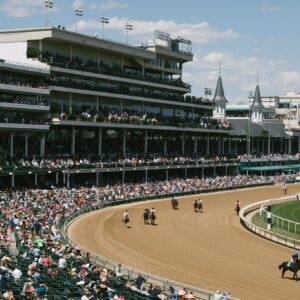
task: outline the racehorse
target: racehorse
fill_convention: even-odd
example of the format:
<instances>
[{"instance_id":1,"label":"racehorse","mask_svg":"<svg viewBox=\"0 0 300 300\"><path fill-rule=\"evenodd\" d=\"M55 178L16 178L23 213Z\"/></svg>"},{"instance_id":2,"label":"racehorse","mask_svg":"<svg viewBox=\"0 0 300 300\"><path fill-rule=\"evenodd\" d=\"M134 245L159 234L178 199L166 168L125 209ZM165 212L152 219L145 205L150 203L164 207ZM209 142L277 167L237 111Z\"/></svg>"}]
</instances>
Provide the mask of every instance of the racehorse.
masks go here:
<instances>
[{"instance_id":1,"label":"racehorse","mask_svg":"<svg viewBox=\"0 0 300 300\"><path fill-rule=\"evenodd\" d=\"M285 183L283 183L282 188L282 192L285 194L287 194L287 187Z\"/></svg>"},{"instance_id":2,"label":"racehorse","mask_svg":"<svg viewBox=\"0 0 300 300\"><path fill-rule=\"evenodd\" d=\"M157 218L155 212L150 212L150 215L151 225L155 225L155 219Z\"/></svg>"},{"instance_id":3,"label":"racehorse","mask_svg":"<svg viewBox=\"0 0 300 300\"><path fill-rule=\"evenodd\" d=\"M144 224L148 224L149 219L150 215L148 208L147 210L146 208L143 214Z\"/></svg>"},{"instance_id":4,"label":"racehorse","mask_svg":"<svg viewBox=\"0 0 300 300\"><path fill-rule=\"evenodd\" d=\"M279 270L283 269L282 270L282 278L283 278L286 271L290 271L293 272L293 279L294 279L298 280L297 273L299 269L300 271L300 259L297 259L295 263L289 262L284 262L280 265L279 266Z\"/></svg>"},{"instance_id":5,"label":"racehorse","mask_svg":"<svg viewBox=\"0 0 300 300\"><path fill-rule=\"evenodd\" d=\"M199 199L197 205L198 203L198 212L202 213L203 204Z\"/></svg>"},{"instance_id":6,"label":"racehorse","mask_svg":"<svg viewBox=\"0 0 300 300\"><path fill-rule=\"evenodd\" d=\"M198 202L196 199L194 203L193 202L194 212L198 212Z\"/></svg>"},{"instance_id":7,"label":"racehorse","mask_svg":"<svg viewBox=\"0 0 300 300\"><path fill-rule=\"evenodd\" d=\"M178 209L178 201L177 197L172 197L171 202L173 210L174 209Z\"/></svg>"},{"instance_id":8,"label":"racehorse","mask_svg":"<svg viewBox=\"0 0 300 300\"><path fill-rule=\"evenodd\" d=\"M127 229L128 227L128 225L129 221L130 221L128 216L127 216L125 217L124 217L122 221L123 221L126 227Z\"/></svg>"},{"instance_id":9,"label":"racehorse","mask_svg":"<svg viewBox=\"0 0 300 300\"><path fill-rule=\"evenodd\" d=\"M240 205L236 205L235 207L236 215L239 215L240 207Z\"/></svg>"}]
</instances>

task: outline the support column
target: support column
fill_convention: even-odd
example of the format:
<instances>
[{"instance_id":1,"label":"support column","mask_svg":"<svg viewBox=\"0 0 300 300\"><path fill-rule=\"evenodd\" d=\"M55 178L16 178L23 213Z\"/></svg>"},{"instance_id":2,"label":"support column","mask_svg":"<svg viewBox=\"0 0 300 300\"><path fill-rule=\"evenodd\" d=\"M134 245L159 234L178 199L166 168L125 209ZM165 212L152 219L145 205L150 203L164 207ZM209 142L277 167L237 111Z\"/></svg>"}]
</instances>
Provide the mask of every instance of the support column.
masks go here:
<instances>
[{"instance_id":1,"label":"support column","mask_svg":"<svg viewBox=\"0 0 300 300\"><path fill-rule=\"evenodd\" d=\"M28 157L28 133L26 133L25 136L25 143L24 156L27 157Z\"/></svg>"},{"instance_id":2,"label":"support column","mask_svg":"<svg viewBox=\"0 0 300 300\"><path fill-rule=\"evenodd\" d=\"M38 175L36 172L34 175L34 183L36 187L38 184Z\"/></svg>"},{"instance_id":3,"label":"support column","mask_svg":"<svg viewBox=\"0 0 300 300\"><path fill-rule=\"evenodd\" d=\"M274 153L274 139L272 139L271 142L271 153Z\"/></svg>"},{"instance_id":4,"label":"support column","mask_svg":"<svg viewBox=\"0 0 300 300\"><path fill-rule=\"evenodd\" d=\"M127 131L125 128L123 131L123 141L122 152L124 159L126 156L126 139Z\"/></svg>"},{"instance_id":5,"label":"support column","mask_svg":"<svg viewBox=\"0 0 300 300\"><path fill-rule=\"evenodd\" d=\"M11 187L14 188L15 186L15 176L13 173L11 176Z\"/></svg>"},{"instance_id":6,"label":"support column","mask_svg":"<svg viewBox=\"0 0 300 300\"><path fill-rule=\"evenodd\" d=\"M14 135L13 131L10 135L10 157L13 158L14 154Z\"/></svg>"},{"instance_id":7,"label":"support column","mask_svg":"<svg viewBox=\"0 0 300 300\"><path fill-rule=\"evenodd\" d=\"M185 153L185 134L183 131L182 136L182 141L181 150L183 156Z\"/></svg>"},{"instance_id":8,"label":"support column","mask_svg":"<svg viewBox=\"0 0 300 300\"><path fill-rule=\"evenodd\" d=\"M194 154L197 154L198 150L198 139L197 135L194 139Z\"/></svg>"},{"instance_id":9,"label":"support column","mask_svg":"<svg viewBox=\"0 0 300 300\"><path fill-rule=\"evenodd\" d=\"M72 126L71 133L71 155L75 155L75 126Z\"/></svg>"},{"instance_id":10,"label":"support column","mask_svg":"<svg viewBox=\"0 0 300 300\"><path fill-rule=\"evenodd\" d=\"M59 173L57 171L56 176L56 185L58 185L59 179Z\"/></svg>"},{"instance_id":11,"label":"support column","mask_svg":"<svg viewBox=\"0 0 300 300\"><path fill-rule=\"evenodd\" d=\"M209 133L207 133L207 137L206 150L206 155L209 155L210 150L210 146L209 141L210 143L210 138Z\"/></svg>"},{"instance_id":12,"label":"support column","mask_svg":"<svg viewBox=\"0 0 300 300\"><path fill-rule=\"evenodd\" d=\"M300 153L300 137L298 137L298 153Z\"/></svg>"},{"instance_id":13,"label":"support column","mask_svg":"<svg viewBox=\"0 0 300 300\"><path fill-rule=\"evenodd\" d=\"M257 153L260 153L260 141L258 137L257 139L257 144L256 142L257 146Z\"/></svg>"},{"instance_id":14,"label":"support column","mask_svg":"<svg viewBox=\"0 0 300 300\"><path fill-rule=\"evenodd\" d=\"M166 155L167 153L167 145L166 134L164 131L163 140L163 154Z\"/></svg>"},{"instance_id":15,"label":"support column","mask_svg":"<svg viewBox=\"0 0 300 300\"><path fill-rule=\"evenodd\" d=\"M147 154L148 152L148 131L146 128L145 132L144 141L144 154Z\"/></svg>"},{"instance_id":16,"label":"support column","mask_svg":"<svg viewBox=\"0 0 300 300\"><path fill-rule=\"evenodd\" d=\"M168 182L169 177L169 173L167 168L166 170L166 179Z\"/></svg>"},{"instance_id":17,"label":"support column","mask_svg":"<svg viewBox=\"0 0 300 300\"><path fill-rule=\"evenodd\" d=\"M204 167L202 167L202 178L204 178Z\"/></svg>"},{"instance_id":18,"label":"support column","mask_svg":"<svg viewBox=\"0 0 300 300\"><path fill-rule=\"evenodd\" d=\"M40 140L40 157L44 157L45 155L45 133L44 133Z\"/></svg>"},{"instance_id":19,"label":"support column","mask_svg":"<svg viewBox=\"0 0 300 300\"><path fill-rule=\"evenodd\" d=\"M265 154L265 142L263 138L262 141L262 153Z\"/></svg>"},{"instance_id":20,"label":"support column","mask_svg":"<svg viewBox=\"0 0 300 300\"><path fill-rule=\"evenodd\" d=\"M187 172L188 168L186 166L184 170L185 172L185 180L187 177Z\"/></svg>"},{"instance_id":21,"label":"support column","mask_svg":"<svg viewBox=\"0 0 300 300\"><path fill-rule=\"evenodd\" d=\"M146 167L145 172L145 181L147 184L148 180L148 171Z\"/></svg>"},{"instance_id":22,"label":"support column","mask_svg":"<svg viewBox=\"0 0 300 300\"><path fill-rule=\"evenodd\" d=\"M69 190L70 186L70 175L68 172L67 177L67 187Z\"/></svg>"},{"instance_id":23,"label":"support column","mask_svg":"<svg viewBox=\"0 0 300 300\"><path fill-rule=\"evenodd\" d=\"M231 144L232 141L231 138L229 138L228 143L228 154L232 153L231 152L232 145Z\"/></svg>"},{"instance_id":24,"label":"support column","mask_svg":"<svg viewBox=\"0 0 300 300\"><path fill-rule=\"evenodd\" d=\"M282 154L283 150L283 139L281 136L280 147L280 151Z\"/></svg>"},{"instance_id":25,"label":"support column","mask_svg":"<svg viewBox=\"0 0 300 300\"><path fill-rule=\"evenodd\" d=\"M98 131L98 157L101 157L102 155L102 128L99 128Z\"/></svg>"}]
</instances>

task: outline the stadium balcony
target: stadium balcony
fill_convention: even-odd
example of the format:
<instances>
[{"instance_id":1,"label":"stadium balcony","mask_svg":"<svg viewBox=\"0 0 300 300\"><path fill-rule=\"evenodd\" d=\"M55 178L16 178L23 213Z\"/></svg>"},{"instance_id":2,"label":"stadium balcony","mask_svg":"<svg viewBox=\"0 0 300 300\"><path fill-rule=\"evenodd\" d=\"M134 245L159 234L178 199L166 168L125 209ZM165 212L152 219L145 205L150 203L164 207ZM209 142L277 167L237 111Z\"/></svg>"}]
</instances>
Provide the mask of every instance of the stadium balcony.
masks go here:
<instances>
[{"instance_id":1,"label":"stadium balcony","mask_svg":"<svg viewBox=\"0 0 300 300\"><path fill-rule=\"evenodd\" d=\"M120 64L107 64L102 62L98 64L98 63L92 60L89 60L85 62L79 57L73 57L71 60L70 57L66 56L57 53L55 54L47 51L43 51L41 61L46 63L51 66L88 72L108 75L115 76L142 81L148 81L148 82L164 84L183 88L190 92L191 85L185 83L179 79L163 79L160 75L152 73L146 72L143 74L141 69L135 69L125 66L122 67Z\"/></svg>"}]
</instances>

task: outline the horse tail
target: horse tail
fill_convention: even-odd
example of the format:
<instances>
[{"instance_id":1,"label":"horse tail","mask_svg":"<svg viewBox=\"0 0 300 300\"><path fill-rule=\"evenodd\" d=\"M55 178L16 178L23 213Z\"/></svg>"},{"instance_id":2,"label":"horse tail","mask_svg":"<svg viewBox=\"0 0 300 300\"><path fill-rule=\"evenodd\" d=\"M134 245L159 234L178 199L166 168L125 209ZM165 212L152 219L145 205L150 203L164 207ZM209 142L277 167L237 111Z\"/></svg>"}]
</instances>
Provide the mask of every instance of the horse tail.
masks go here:
<instances>
[{"instance_id":1,"label":"horse tail","mask_svg":"<svg viewBox=\"0 0 300 300\"><path fill-rule=\"evenodd\" d=\"M280 271L283 267L285 263L283 262L282 264L278 266L278 267Z\"/></svg>"}]
</instances>

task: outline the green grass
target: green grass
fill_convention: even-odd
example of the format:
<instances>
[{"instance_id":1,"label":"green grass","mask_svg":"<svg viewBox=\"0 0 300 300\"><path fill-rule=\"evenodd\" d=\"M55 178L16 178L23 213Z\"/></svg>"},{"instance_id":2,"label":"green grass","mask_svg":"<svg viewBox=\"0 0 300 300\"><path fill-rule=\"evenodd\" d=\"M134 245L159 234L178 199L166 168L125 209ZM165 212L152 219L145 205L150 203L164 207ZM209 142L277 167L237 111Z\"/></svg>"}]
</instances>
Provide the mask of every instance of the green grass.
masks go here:
<instances>
[{"instance_id":1,"label":"green grass","mask_svg":"<svg viewBox=\"0 0 300 300\"><path fill-rule=\"evenodd\" d=\"M282 220L273 217L272 223L272 227L271 231L275 233L289 237L295 239L300 240L300 201L293 201L272 206L272 214L285 219L293 221L299 223L299 225L292 223L288 225L287 221L282 222ZM261 219L259 212L253 216L252 221L254 224L262 228L266 229L267 225L266 220Z\"/></svg>"},{"instance_id":2,"label":"green grass","mask_svg":"<svg viewBox=\"0 0 300 300\"><path fill-rule=\"evenodd\" d=\"M300 201L292 201L294 202L289 202L273 206L271 211L273 214L286 219L296 222L300 223Z\"/></svg>"},{"instance_id":3,"label":"green grass","mask_svg":"<svg viewBox=\"0 0 300 300\"><path fill-rule=\"evenodd\" d=\"M291 232L288 231L280 228L277 228L273 223L272 227L271 232L290 238L298 240L300 240L300 234ZM260 217L260 216L259 212L252 217L252 221L254 225L258 226L264 229L267 229L267 225L266 221L262 220ZM296 243L299 244L300 244L300 243Z\"/></svg>"}]
</instances>

